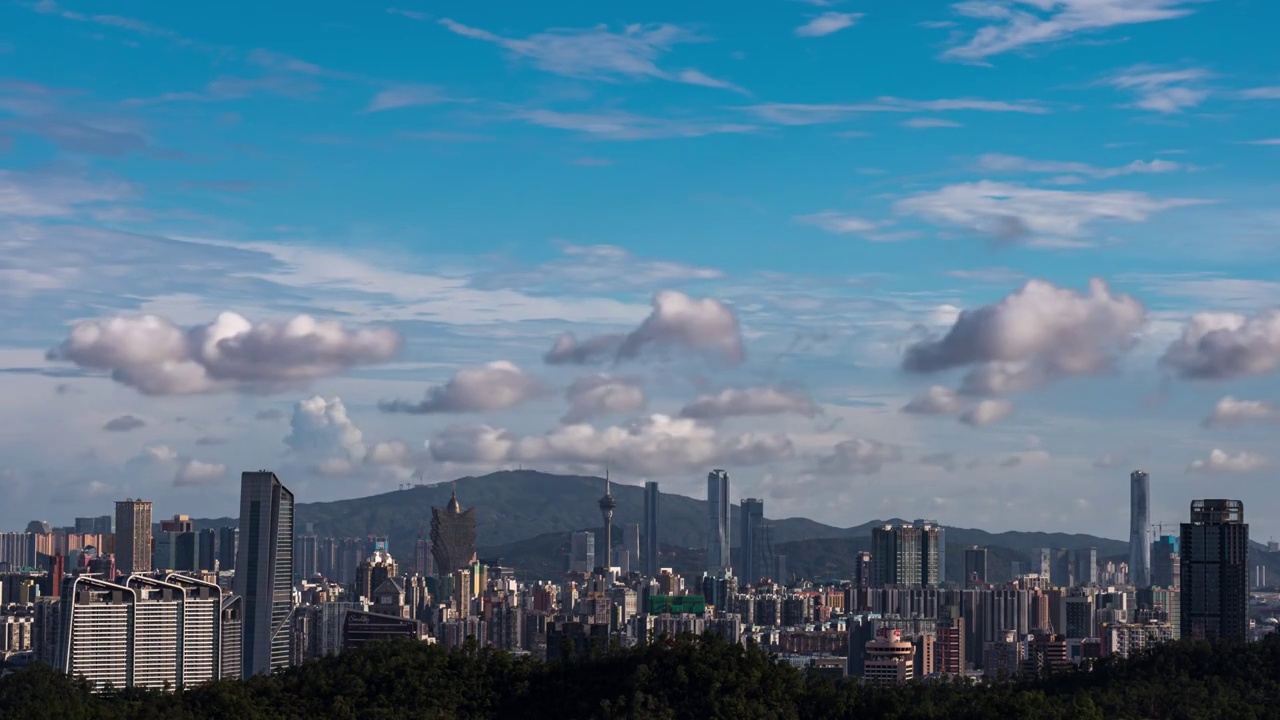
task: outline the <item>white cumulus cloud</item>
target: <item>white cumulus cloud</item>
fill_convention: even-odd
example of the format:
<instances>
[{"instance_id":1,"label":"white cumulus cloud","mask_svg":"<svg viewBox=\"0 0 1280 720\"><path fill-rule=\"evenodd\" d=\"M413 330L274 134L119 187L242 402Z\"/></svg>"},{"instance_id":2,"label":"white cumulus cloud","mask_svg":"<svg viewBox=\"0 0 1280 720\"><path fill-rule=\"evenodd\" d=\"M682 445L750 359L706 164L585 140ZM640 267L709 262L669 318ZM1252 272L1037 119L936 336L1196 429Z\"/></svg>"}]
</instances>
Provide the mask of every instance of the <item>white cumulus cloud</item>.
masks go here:
<instances>
[{"instance_id":1,"label":"white cumulus cloud","mask_svg":"<svg viewBox=\"0 0 1280 720\"><path fill-rule=\"evenodd\" d=\"M1203 423L1206 427L1233 427L1251 424L1271 424L1280 423L1280 408L1270 402L1255 400L1243 400L1230 396L1225 396L1216 403L1210 416L1205 419Z\"/></svg>"},{"instance_id":2,"label":"white cumulus cloud","mask_svg":"<svg viewBox=\"0 0 1280 720\"><path fill-rule=\"evenodd\" d=\"M643 410L647 402L641 378L597 374L578 378L567 389L565 395L570 408L560 422L567 424L577 424L594 417L617 414L630 414Z\"/></svg>"},{"instance_id":3,"label":"white cumulus cloud","mask_svg":"<svg viewBox=\"0 0 1280 720\"><path fill-rule=\"evenodd\" d=\"M486 425L452 426L436 433L427 444L435 461L482 465L527 464L609 466L631 474L665 475L688 472L716 465L755 465L788 459L794 455L794 446L786 435L747 433L726 436L691 419L681 419L655 414L626 426L612 426L600 429L584 424L564 425L542 435L520 435Z\"/></svg>"},{"instance_id":4,"label":"white cumulus cloud","mask_svg":"<svg viewBox=\"0 0 1280 720\"><path fill-rule=\"evenodd\" d=\"M378 405L382 411L415 414L486 412L508 409L542 395L541 386L534 377L509 361L496 361L480 366L461 369L445 384L429 388L421 401L402 400L384 401Z\"/></svg>"},{"instance_id":5,"label":"white cumulus cloud","mask_svg":"<svg viewBox=\"0 0 1280 720\"><path fill-rule=\"evenodd\" d=\"M702 395L684 407L680 412L681 417L700 419L715 419L729 417L793 413L813 418L821 412L818 406L809 396L798 391L770 387L726 388L719 393Z\"/></svg>"},{"instance_id":6,"label":"white cumulus cloud","mask_svg":"<svg viewBox=\"0 0 1280 720\"><path fill-rule=\"evenodd\" d=\"M1184 327L1180 338L1169 345L1159 362L1181 377L1192 379L1222 379L1244 376L1269 374L1280 368L1280 310L1270 309L1251 317L1236 313L1200 313L1193 316Z\"/></svg>"},{"instance_id":7,"label":"white cumulus cloud","mask_svg":"<svg viewBox=\"0 0 1280 720\"><path fill-rule=\"evenodd\" d=\"M322 377L338 374L356 366L382 363L392 359L401 347L401 337L393 330L381 328L350 330L337 321L320 321L304 314L282 323L254 323L237 314L225 311L212 323L184 329L158 315L125 316L77 322L67 339L48 353L50 359L68 361L87 369L109 370L115 380L149 395L187 394L232 391L271 391L291 387Z\"/></svg>"},{"instance_id":8,"label":"white cumulus cloud","mask_svg":"<svg viewBox=\"0 0 1280 720\"><path fill-rule=\"evenodd\" d=\"M225 476L227 471L226 465L217 463L210 463L192 459L188 459L180 466L175 475L173 483L176 487L202 486L215 484Z\"/></svg>"},{"instance_id":9,"label":"white cumulus cloud","mask_svg":"<svg viewBox=\"0 0 1280 720\"><path fill-rule=\"evenodd\" d=\"M1213 448L1207 458L1195 460L1188 465L1187 472L1210 474L1227 474L1246 473L1261 469L1269 465L1269 460L1265 457L1251 452L1243 451L1232 454L1217 448Z\"/></svg>"}]
</instances>

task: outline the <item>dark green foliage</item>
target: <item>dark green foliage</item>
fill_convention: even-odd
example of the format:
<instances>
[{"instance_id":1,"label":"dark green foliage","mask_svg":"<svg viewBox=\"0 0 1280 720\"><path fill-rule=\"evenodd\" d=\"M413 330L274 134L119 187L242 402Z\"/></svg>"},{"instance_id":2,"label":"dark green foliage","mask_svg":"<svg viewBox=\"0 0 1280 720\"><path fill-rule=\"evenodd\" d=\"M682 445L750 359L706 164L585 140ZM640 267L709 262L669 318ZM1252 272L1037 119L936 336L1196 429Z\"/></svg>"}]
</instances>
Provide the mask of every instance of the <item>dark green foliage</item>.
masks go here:
<instances>
[{"instance_id":1,"label":"dark green foliage","mask_svg":"<svg viewBox=\"0 0 1280 720\"><path fill-rule=\"evenodd\" d=\"M223 681L172 694L132 690L93 696L85 685L41 666L0 679L0 706L3 716L27 720L145 718L169 720L231 718L250 720L273 718L378 720L396 718L576 718L670 720L679 718L788 720L842 718L897 720L1102 720L1280 720L1280 636L1252 644L1174 643L1131 659L1100 661L1090 670L1019 682L976 685L961 681L920 682L897 688L876 688L814 676L778 663L757 648L729 645L709 635L579 660L546 664L472 646L453 652L421 644L385 643L245 682Z\"/></svg>"}]
</instances>

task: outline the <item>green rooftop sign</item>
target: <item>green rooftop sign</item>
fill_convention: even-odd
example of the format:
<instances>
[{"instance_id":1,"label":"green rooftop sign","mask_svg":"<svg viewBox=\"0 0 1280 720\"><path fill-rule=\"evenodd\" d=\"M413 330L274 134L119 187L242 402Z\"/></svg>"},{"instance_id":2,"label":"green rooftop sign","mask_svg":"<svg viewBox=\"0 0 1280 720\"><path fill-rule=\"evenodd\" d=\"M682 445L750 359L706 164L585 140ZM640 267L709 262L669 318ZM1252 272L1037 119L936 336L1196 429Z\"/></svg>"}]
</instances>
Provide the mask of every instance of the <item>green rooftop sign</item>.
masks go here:
<instances>
[{"instance_id":1,"label":"green rooftop sign","mask_svg":"<svg viewBox=\"0 0 1280 720\"><path fill-rule=\"evenodd\" d=\"M648 598L648 614L654 615L665 614L692 614L701 615L705 614L706 604L704 596L698 595L668 596L655 595Z\"/></svg>"}]
</instances>

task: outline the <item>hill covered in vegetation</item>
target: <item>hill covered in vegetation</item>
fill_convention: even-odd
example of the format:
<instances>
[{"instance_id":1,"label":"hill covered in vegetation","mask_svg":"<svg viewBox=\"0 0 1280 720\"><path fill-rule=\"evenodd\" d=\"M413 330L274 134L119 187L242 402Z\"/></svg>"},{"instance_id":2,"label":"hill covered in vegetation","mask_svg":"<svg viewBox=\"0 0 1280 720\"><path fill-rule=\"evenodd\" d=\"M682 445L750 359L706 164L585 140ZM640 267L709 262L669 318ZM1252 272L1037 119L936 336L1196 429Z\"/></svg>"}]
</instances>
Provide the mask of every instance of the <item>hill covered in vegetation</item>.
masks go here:
<instances>
[{"instance_id":1,"label":"hill covered in vegetation","mask_svg":"<svg viewBox=\"0 0 1280 720\"><path fill-rule=\"evenodd\" d=\"M1217 644L1189 641L1169 644L1134 658L1099 661L1092 669L1008 683L974 684L961 681L918 682L899 687L879 688L814 676L777 662L757 648L728 645L710 635L552 664L515 658L503 652L469 649L451 652L438 647L404 642L378 645L247 681L221 681L173 694L134 690L91 695L87 686L47 668L34 668L0 679L0 704L5 716L27 720L149 718L172 720L297 718L301 720L420 718L424 719L527 718L674 720L855 718L865 720L1099 720L1106 718L1169 720L1272 720L1280 717L1280 636L1255 644Z\"/></svg>"}]
</instances>

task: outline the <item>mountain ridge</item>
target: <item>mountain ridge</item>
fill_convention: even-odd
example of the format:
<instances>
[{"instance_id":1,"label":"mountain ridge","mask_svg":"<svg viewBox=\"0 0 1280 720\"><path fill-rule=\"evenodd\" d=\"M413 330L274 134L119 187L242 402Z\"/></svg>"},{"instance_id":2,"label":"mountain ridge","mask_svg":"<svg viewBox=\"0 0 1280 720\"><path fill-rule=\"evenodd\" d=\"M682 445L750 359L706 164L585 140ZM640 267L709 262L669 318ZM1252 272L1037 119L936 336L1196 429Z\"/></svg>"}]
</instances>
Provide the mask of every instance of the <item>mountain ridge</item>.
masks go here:
<instances>
[{"instance_id":1,"label":"mountain ridge","mask_svg":"<svg viewBox=\"0 0 1280 720\"><path fill-rule=\"evenodd\" d=\"M296 521L299 534L309 526L319 535L361 537L378 534L388 537L393 552L406 553L430 519L432 506L444 507L455 484L463 507L476 507L479 548L503 546L551 533L567 533L601 526L597 501L604 489L604 478L575 475L558 475L529 470L504 471L343 500L297 504ZM1004 547L1025 555L1035 547L1098 548L1099 557L1127 553L1127 542L1083 534L1008 531L992 533L976 528L946 527L948 545L983 545ZM681 548L705 548L706 500L660 492L660 544ZM842 528L799 517L765 520L773 529L772 542L776 545L799 541L867 537L876 525L905 522L899 518L877 519ZM610 489L618 504L614 514L614 528L642 521L644 487L614 483ZM195 519L200 528L236 523L234 518ZM731 506L731 539L737 536L739 505Z\"/></svg>"}]
</instances>

